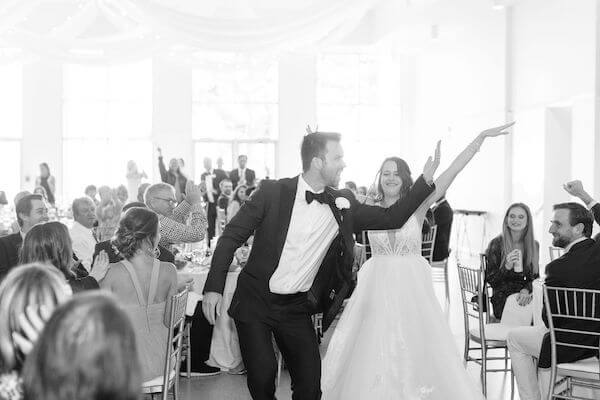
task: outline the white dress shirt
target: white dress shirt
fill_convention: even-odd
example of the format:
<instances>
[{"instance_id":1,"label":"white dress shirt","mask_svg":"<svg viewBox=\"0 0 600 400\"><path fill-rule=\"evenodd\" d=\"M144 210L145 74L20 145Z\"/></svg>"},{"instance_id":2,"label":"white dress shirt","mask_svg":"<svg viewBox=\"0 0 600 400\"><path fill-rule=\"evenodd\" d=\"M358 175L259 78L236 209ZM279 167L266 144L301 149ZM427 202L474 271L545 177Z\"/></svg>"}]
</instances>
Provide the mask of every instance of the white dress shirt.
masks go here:
<instances>
[{"instance_id":1,"label":"white dress shirt","mask_svg":"<svg viewBox=\"0 0 600 400\"><path fill-rule=\"evenodd\" d=\"M242 169L238 168L238 175L239 179L238 182L238 186L241 185L247 185L245 172L246 170L246 168Z\"/></svg>"},{"instance_id":2,"label":"white dress shirt","mask_svg":"<svg viewBox=\"0 0 600 400\"><path fill-rule=\"evenodd\" d=\"M85 227L75 220L69 232L72 242L73 251L84 267L90 272L94 252L97 241L94 237L91 229Z\"/></svg>"},{"instance_id":3,"label":"white dress shirt","mask_svg":"<svg viewBox=\"0 0 600 400\"><path fill-rule=\"evenodd\" d=\"M278 266L269 282L270 292L278 294L291 294L308 291L333 240L338 233L339 228L332 211L327 204L321 204L316 200L308 204L306 200L305 191L313 191L300 174L289 227L286 239Z\"/></svg>"}]
</instances>

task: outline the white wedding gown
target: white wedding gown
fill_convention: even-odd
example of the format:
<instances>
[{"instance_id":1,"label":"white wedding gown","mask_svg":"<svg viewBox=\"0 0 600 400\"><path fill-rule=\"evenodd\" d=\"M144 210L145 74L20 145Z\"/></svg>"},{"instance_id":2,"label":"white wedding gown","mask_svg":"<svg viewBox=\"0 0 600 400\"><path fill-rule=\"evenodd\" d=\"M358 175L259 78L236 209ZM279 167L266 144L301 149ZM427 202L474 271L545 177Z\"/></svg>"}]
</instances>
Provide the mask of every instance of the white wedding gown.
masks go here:
<instances>
[{"instance_id":1,"label":"white wedding gown","mask_svg":"<svg viewBox=\"0 0 600 400\"><path fill-rule=\"evenodd\" d=\"M442 400L459 400L484 399L477 384L468 376L444 314L434 293L429 264L421 255L421 224L414 214L402 229L390 231L369 231L369 238L373 255L361 268L358 275L358 284L347 305L335 329L323 362L323 400L414 400L419 399Z\"/></svg>"}]
</instances>

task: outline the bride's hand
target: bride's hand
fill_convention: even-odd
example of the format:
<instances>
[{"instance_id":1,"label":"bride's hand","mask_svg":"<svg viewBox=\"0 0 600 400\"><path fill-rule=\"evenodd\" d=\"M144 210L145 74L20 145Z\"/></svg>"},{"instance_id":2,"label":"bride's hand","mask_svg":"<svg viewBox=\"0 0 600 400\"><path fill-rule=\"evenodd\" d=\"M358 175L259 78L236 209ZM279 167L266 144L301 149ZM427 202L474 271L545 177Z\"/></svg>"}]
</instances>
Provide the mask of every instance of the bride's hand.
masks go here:
<instances>
[{"instance_id":1,"label":"bride's hand","mask_svg":"<svg viewBox=\"0 0 600 400\"><path fill-rule=\"evenodd\" d=\"M511 127L515 124L515 121L508 123L501 126L496 127L485 130L479 134L484 138L489 137L493 137L510 134L509 133L509 132L505 130Z\"/></svg>"},{"instance_id":2,"label":"bride's hand","mask_svg":"<svg viewBox=\"0 0 600 400\"><path fill-rule=\"evenodd\" d=\"M441 141L438 141L436 147L434 158L430 156L427 161L424 167L423 172L423 177L428 184L431 184L433 181L433 176L435 172L439 166L441 157Z\"/></svg>"}]
</instances>

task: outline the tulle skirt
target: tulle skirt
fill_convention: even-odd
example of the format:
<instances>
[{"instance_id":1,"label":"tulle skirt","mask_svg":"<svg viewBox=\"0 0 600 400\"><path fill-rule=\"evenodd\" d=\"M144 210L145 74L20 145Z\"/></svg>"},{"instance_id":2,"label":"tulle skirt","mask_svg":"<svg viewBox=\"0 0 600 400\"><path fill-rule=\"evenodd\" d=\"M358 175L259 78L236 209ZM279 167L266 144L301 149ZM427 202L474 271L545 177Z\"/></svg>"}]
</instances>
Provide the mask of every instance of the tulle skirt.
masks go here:
<instances>
[{"instance_id":1,"label":"tulle skirt","mask_svg":"<svg viewBox=\"0 0 600 400\"><path fill-rule=\"evenodd\" d=\"M376 256L368 260L359 271L358 284L336 327L324 359L322 384L324 400L350 400L357 399L398 400L419 399L442 400L458 399L465 400L484 398L475 379L471 378L466 371L443 312L434 293L429 265L425 259L416 255Z\"/></svg>"}]
</instances>

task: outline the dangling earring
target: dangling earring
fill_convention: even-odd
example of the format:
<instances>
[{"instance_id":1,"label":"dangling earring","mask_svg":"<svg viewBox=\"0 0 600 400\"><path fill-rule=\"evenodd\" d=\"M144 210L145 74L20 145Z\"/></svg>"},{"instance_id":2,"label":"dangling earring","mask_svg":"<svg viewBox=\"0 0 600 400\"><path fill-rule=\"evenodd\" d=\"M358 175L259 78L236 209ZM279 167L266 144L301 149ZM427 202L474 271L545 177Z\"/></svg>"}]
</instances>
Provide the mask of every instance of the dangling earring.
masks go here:
<instances>
[{"instance_id":1,"label":"dangling earring","mask_svg":"<svg viewBox=\"0 0 600 400\"><path fill-rule=\"evenodd\" d=\"M157 247L153 249L154 258L158 259L160 255L160 251L158 247Z\"/></svg>"}]
</instances>

